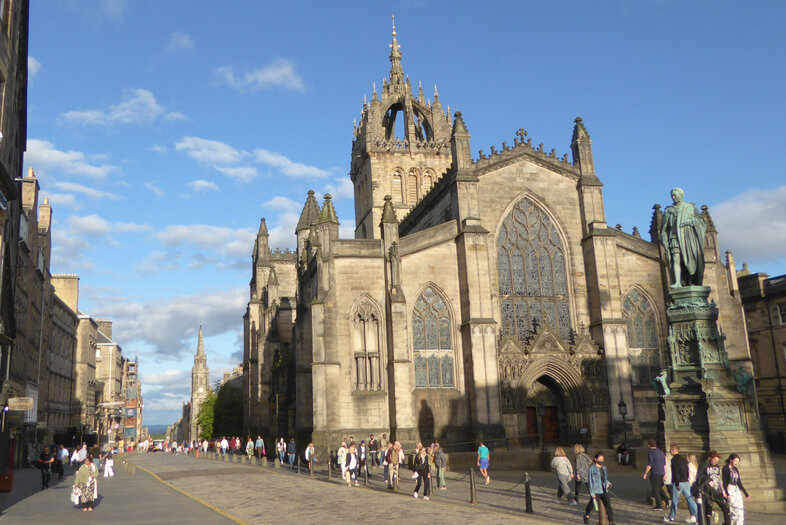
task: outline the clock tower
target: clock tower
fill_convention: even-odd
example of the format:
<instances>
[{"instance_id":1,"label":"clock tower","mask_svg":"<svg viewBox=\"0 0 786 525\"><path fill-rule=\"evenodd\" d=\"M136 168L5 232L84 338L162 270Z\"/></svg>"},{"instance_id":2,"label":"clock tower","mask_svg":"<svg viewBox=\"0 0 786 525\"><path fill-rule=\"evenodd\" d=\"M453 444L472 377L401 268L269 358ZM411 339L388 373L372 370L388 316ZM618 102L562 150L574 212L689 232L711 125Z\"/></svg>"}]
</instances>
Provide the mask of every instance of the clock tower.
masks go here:
<instances>
[{"instance_id":1,"label":"clock tower","mask_svg":"<svg viewBox=\"0 0 786 525\"><path fill-rule=\"evenodd\" d=\"M210 387L209 380L209 371L207 367L203 338L202 326L200 324L198 339L197 350L194 359L194 365L192 369L192 380L191 403L189 431L188 440L197 440L199 436L197 425L197 418L201 404L207 395Z\"/></svg>"}]
</instances>

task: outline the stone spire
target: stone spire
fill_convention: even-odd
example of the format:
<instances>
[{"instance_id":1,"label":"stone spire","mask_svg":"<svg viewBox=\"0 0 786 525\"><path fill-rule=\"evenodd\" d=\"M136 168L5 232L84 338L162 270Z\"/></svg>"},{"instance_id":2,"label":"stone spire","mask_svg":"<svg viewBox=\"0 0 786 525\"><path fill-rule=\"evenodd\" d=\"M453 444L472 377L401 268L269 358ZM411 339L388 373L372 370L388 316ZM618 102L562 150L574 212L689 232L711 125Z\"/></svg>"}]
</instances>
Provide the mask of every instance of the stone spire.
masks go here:
<instances>
[{"instance_id":1,"label":"stone spire","mask_svg":"<svg viewBox=\"0 0 786 525\"><path fill-rule=\"evenodd\" d=\"M260 224L255 244L254 253L254 260L255 264L265 259L270 250L268 243L269 239L269 236L264 217L262 218Z\"/></svg>"},{"instance_id":2,"label":"stone spire","mask_svg":"<svg viewBox=\"0 0 786 525\"><path fill-rule=\"evenodd\" d=\"M267 237L269 235L267 230L265 218L262 218L260 224L257 236L265 236Z\"/></svg>"},{"instance_id":3,"label":"stone spire","mask_svg":"<svg viewBox=\"0 0 786 525\"><path fill-rule=\"evenodd\" d=\"M384 200L383 210L382 212L381 223L392 223L399 224L392 204L392 197L389 195L385 195Z\"/></svg>"},{"instance_id":4,"label":"stone spire","mask_svg":"<svg viewBox=\"0 0 786 525\"><path fill-rule=\"evenodd\" d=\"M401 53L399 44L398 44L396 36L395 17L393 17L392 42L389 47L391 48L391 53L389 57L391 62L390 79L391 84L399 83L403 82L404 78L403 70L401 64Z\"/></svg>"},{"instance_id":5,"label":"stone spire","mask_svg":"<svg viewBox=\"0 0 786 525\"><path fill-rule=\"evenodd\" d=\"M472 164L470 149L470 135L468 131L461 112L456 112L450 141L451 145L452 161L454 169L458 170L470 168Z\"/></svg>"},{"instance_id":6,"label":"stone spire","mask_svg":"<svg viewBox=\"0 0 786 525\"><path fill-rule=\"evenodd\" d=\"M327 223L339 224L336 213L334 207L332 203L332 196L328 193L324 195L324 203L319 217L318 224Z\"/></svg>"},{"instance_id":7,"label":"stone spire","mask_svg":"<svg viewBox=\"0 0 786 525\"><path fill-rule=\"evenodd\" d=\"M574 166L578 167L581 174L581 184L588 186L602 186L601 182L597 177L594 170L594 165L592 149L592 142L581 117L576 117L572 138L571 145Z\"/></svg>"},{"instance_id":8,"label":"stone spire","mask_svg":"<svg viewBox=\"0 0 786 525\"><path fill-rule=\"evenodd\" d=\"M296 232L309 229L312 223L317 223L320 216L320 210L313 190L309 190L307 198L299 220L296 228Z\"/></svg>"},{"instance_id":9,"label":"stone spire","mask_svg":"<svg viewBox=\"0 0 786 525\"><path fill-rule=\"evenodd\" d=\"M202 325L200 324L198 336L198 340L196 358L205 358L205 351L204 347L203 334Z\"/></svg>"}]
</instances>

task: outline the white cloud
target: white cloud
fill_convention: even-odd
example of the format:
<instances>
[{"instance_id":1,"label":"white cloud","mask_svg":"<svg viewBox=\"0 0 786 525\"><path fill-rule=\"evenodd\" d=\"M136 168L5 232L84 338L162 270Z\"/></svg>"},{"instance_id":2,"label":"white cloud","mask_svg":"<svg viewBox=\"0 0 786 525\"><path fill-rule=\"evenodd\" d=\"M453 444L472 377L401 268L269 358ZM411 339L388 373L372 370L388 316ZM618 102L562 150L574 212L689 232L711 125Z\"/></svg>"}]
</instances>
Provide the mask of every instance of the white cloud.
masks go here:
<instances>
[{"instance_id":1,"label":"white cloud","mask_svg":"<svg viewBox=\"0 0 786 525\"><path fill-rule=\"evenodd\" d=\"M195 192L206 191L219 191L218 185L210 181L202 180L195 180L188 183L188 186L192 188Z\"/></svg>"},{"instance_id":2,"label":"white cloud","mask_svg":"<svg viewBox=\"0 0 786 525\"><path fill-rule=\"evenodd\" d=\"M177 151L186 152L187 155L198 162L212 166L231 165L239 162L248 154L240 151L227 144L217 141L195 137L184 137L174 145Z\"/></svg>"},{"instance_id":3,"label":"white cloud","mask_svg":"<svg viewBox=\"0 0 786 525\"><path fill-rule=\"evenodd\" d=\"M167 148L159 145L154 145L149 149L155 153L164 154L168 152Z\"/></svg>"},{"instance_id":4,"label":"white cloud","mask_svg":"<svg viewBox=\"0 0 786 525\"><path fill-rule=\"evenodd\" d=\"M279 215L277 224L274 228L269 228L269 245L273 248L289 248L294 249L296 245L295 231L300 215L297 213L286 212Z\"/></svg>"},{"instance_id":5,"label":"white cloud","mask_svg":"<svg viewBox=\"0 0 786 525\"><path fill-rule=\"evenodd\" d=\"M137 265L136 270L143 275L147 275L164 271L176 271L179 267L178 265L179 253L175 252L155 251L146 257Z\"/></svg>"},{"instance_id":6,"label":"white cloud","mask_svg":"<svg viewBox=\"0 0 786 525\"><path fill-rule=\"evenodd\" d=\"M194 294L140 302L127 299L118 300L111 294L93 300L97 303L93 310L94 315L113 319L113 337L127 346L131 343L140 341L149 344L155 349L158 356L177 356L193 353L199 324L209 320L204 326L204 336L209 337L237 330L248 300L246 287L240 287L236 289L222 290L204 289ZM168 378L164 376L159 379L166 382Z\"/></svg>"},{"instance_id":7,"label":"white cloud","mask_svg":"<svg viewBox=\"0 0 786 525\"><path fill-rule=\"evenodd\" d=\"M306 177L327 177L330 173L319 168L292 161L281 153L272 152L261 148L254 151L254 156L258 162L277 168L284 174L295 178Z\"/></svg>"},{"instance_id":8,"label":"white cloud","mask_svg":"<svg viewBox=\"0 0 786 525\"><path fill-rule=\"evenodd\" d=\"M107 164L95 165L90 163L84 153L75 151L58 151L51 142L35 139L27 139L27 151L25 155L25 163L44 173L48 168L59 170L66 174L75 175L83 175L93 178L99 179L116 170L116 166Z\"/></svg>"},{"instance_id":9,"label":"white cloud","mask_svg":"<svg viewBox=\"0 0 786 525\"><path fill-rule=\"evenodd\" d=\"M170 225L156 235L164 246L171 247L185 244L198 246L205 249L214 251L228 257L246 257L251 251L257 232L248 228L234 229L230 228L198 224L190 225Z\"/></svg>"},{"instance_id":10,"label":"white cloud","mask_svg":"<svg viewBox=\"0 0 786 525\"><path fill-rule=\"evenodd\" d=\"M104 199L117 200L121 198L113 193L98 190L94 188L75 183L58 181L53 183L52 186L61 190L74 193L80 193L88 197L99 199Z\"/></svg>"},{"instance_id":11,"label":"white cloud","mask_svg":"<svg viewBox=\"0 0 786 525\"><path fill-rule=\"evenodd\" d=\"M257 176L258 172L256 168L249 166L238 166L236 167L215 167L218 171L230 177L238 179L242 181L247 181Z\"/></svg>"},{"instance_id":12,"label":"white cloud","mask_svg":"<svg viewBox=\"0 0 786 525\"><path fill-rule=\"evenodd\" d=\"M42 69L40 62L32 56L28 56L28 78L31 79L36 76L38 72Z\"/></svg>"},{"instance_id":13,"label":"white cloud","mask_svg":"<svg viewBox=\"0 0 786 525\"><path fill-rule=\"evenodd\" d=\"M347 198L354 198L354 186L349 176L343 176L328 184L325 188L324 193L330 193L335 200Z\"/></svg>"},{"instance_id":14,"label":"white cloud","mask_svg":"<svg viewBox=\"0 0 786 525\"><path fill-rule=\"evenodd\" d=\"M151 183L147 182L145 183L144 184L144 188L145 187L155 194L159 198L165 195L165 192L159 187Z\"/></svg>"},{"instance_id":15,"label":"white cloud","mask_svg":"<svg viewBox=\"0 0 786 525\"><path fill-rule=\"evenodd\" d=\"M145 89L136 88L124 90L124 100L118 104L110 105L107 110L95 109L70 111L62 114L65 120L79 124L100 125L108 126L122 124L150 124L162 117L166 120L182 120L188 118L181 113L173 112L167 113L164 107L157 102L153 93Z\"/></svg>"},{"instance_id":16,"label":"white cloud","mask_svg":"<svg viewBox=\"0 0 786 525\"><path fill-rule=\"evenodd\" d=\"M286 197L281 196L277 196L262 204L262 206L277 211L284 211L293 212L297 211L299 205L294 201Z\"/></svg>"},{"instance_id":17,"label":"white cloud","mask_svg":"<svg viewBox=\"0 0 786 525\"><path fill-rule=\"evenodd\" d=\"M167 52L171 53L175 53L189 51L195 47L195 43L193 39L190 35L178 32L173 32L167 46Z\"/></svg>"},{"instance_id":18,"label":"white cloud","mask_svg":"<svg viewBox=\"0 0 786 525\"><path fill-rule=\"evenodd\" d=\"M43 192L44 196L48 197L51 203L55 208L59 206L70 207L78 209L80 206L73 194L61 193L53 193L46 191L48 192Z\"/></svg>"},{"instance_id":19,"label":"white cloud","mask_svg":"<svg viewBox=\"0 0 786 525\"><path fill-rule=\"evenodd\" d=\"M302 77L296 72L295 67L291 62L285 59L278 59L264 67L246 72L242 77L236 77L232 66L220 67L214 71L214 77L220 82L240 91L253 91L279 87L283 89L302 92L305 88Z\"/></svg>"},{"instance_id":20,"label":"white cloud","mask_svg":"<svg viewBox=\"0 0 786 525\"><path fill-rule=\"evenodd\" d=\"M92 270L95 266L91 263L86 261L82 252L86 250L90 247L89 243L83 238L77 235L74 235L63 229L59 228L52 228L52 235L53 239L52 246L52 256L51 265L53 273L72 272L79 270Z\"/></svg>"},{"instance_id":21,"label":"white cloud","mask_svg":"<svg viewBox=\"0 0 786 525\"><path fill-rule=\"evenodd\" d=\"M86 216L72 216L68 218L68 223L71 233L79 235L97 236L109 234L113 226L109 222L95 214L91 214Z\"/></svg>"},{"instance_id":22,"label":"white cloud","mask_svg":"<svg viewBox=\"0 0 786 525\"><path fill-rule=\"evenodd\" d=\"M709 210L719 233L719 241L723 250L730 250L734 253L736 261L753 263L786 259L786 185L771 189L750 189L714 206Z\"/></svg>"}]
</instances>

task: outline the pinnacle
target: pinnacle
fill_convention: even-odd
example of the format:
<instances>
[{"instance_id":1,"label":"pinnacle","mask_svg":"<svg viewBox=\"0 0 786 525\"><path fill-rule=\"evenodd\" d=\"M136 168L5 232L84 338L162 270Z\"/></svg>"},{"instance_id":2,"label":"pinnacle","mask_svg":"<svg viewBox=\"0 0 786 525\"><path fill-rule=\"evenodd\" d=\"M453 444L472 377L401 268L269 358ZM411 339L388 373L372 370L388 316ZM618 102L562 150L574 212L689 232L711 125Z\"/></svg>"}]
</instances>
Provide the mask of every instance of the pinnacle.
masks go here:
<instances>
[{"instance_id":1,"label":"pinnacle","mask_svg":"<svg viewBox=\"0 0 786 525\"><path fill-rule=\"evenodd\" d=\"M457 111L455 114L455 117L452 134L454 136L461 134L465 135L469 135L468 131L461 112Z\"/></svg>"},{"instance_id":2,"label":"pinnacle","mask_svg":"<svg viewBox=\"0 0 786 525\"><path fill-rule=\"evenodd\" d=\"M312 223L316 223L318 221L320 214L319 206L314 195L314 191L309 189L306 201L296 228L296 232L308 229Z\"/></svg>"},{"instance_id":3,"label":"pinnacle","mask_svg":"<svg viewBox=\"0 0 786 525\"><path fill-rule=\"evenodd\" d=\"M332 203L332 196L328 193L324 195L324 202L323 207L321 211L319 219L319 223L331 223L338 224L338 219L334 207Z\"/></svg>"},{"instance_id":4,"label":"pinnacle","mask_svg":"<svg viewBox=\"0 0 786 525\"><path fill-rule=\"evenodd\" d=\"M265 218L262 218L260 224L259 230L258 232L258 236L268 236L268 230L267 230Z\"/></svg>"},{"instance_id":5,"label":"pinnacle","mask_svg":"<svg viewBox=\"0 0 786 525\"><path fill-rule=\"evenodd\" d=\"M398 222L392 203L392 195L385 195L384 200L383 210L381 220L382 223L398 223Z\"/></svg>"},{"instance_id":6,"label":"pinnacle","mask_svg":"<svg viewBox=\"0 0 786 525\"><path fill-rule=\"evenodd\" d=\"M583 123L583 119L577 116L575 120L575 124L573 132L572 141L574 142L578 140L587 139L589 141L590 137Z\"/></svg>"}]
</instances>

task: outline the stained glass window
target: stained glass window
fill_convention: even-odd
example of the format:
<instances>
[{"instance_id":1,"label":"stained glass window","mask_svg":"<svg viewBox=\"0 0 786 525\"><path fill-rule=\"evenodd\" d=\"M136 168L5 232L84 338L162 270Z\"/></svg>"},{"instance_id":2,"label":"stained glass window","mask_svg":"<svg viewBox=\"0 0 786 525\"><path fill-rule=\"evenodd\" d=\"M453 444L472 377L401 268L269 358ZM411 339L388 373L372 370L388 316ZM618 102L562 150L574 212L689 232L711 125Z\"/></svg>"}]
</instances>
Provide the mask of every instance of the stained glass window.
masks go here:
<instances>
[{"instance_id":1,"label":"stained glass window","mask_svg":"<svg viewBox=\"0 0 786 525\"><path fill-rule=\"evenodd\" d=\"M514 337L525 343L535 330L535 326L547 323L567 339L571 330L565 250L558 232L550 218L529 199L525 198L518 202L504 220L497 239L497 263L502 324L502 334Z\"/></svg>"},{"instance_id":2,"label":"stained glass window","mask_svg":"<svg viewBox=\"0 0 786 525\"><path fill-rule=\"evenodd\" d=\"M412 324L415 375L415 387L420 388L454 388L454 364L452 322L449 310L444 298L431 287L427 287L420 296L416 299L413 311Z\"/></svg>"},{"instance_id":3,"label":"stained glass window","mask_svg":"<svg viewBox=\"0 0 786 525\"><path fill-rule=\"evenodd\" d=\"M626 323L627 330L632 382L636 384L650 384L661 369L660 353L658 347L657 325L654 312L650 303L647 299L639 290L634 288L623 300L623 317Z\"/></svg>"}]
</instances>

